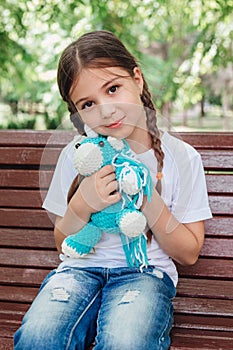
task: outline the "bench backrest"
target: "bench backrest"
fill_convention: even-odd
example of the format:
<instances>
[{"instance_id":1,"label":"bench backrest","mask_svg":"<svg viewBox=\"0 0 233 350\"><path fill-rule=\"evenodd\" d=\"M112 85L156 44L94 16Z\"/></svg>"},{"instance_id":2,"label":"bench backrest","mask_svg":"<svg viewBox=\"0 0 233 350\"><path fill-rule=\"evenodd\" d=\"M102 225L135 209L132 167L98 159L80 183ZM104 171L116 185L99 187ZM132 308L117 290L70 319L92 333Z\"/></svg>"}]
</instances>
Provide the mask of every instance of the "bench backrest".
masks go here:
<instances>
[{"instance_id":1,"label":"bench backrest","mask_svg":"<svg viewBox=\"0 0 233 350\"><path fill-rule=\"evenodd\" d=\"M41 209L42 200L50 183L56 162L61 150L69 141L73 139L74 133L66 131L43 132L35 131L0 131L0 263L1 267L0 284L0 311L9 322L7 326L7 331L1 326L0 336L4 336L4 331L9 332L9 327L14 331L20 324L22 316L36 295L38 288L46 274L58 264L58 255L56 251L53 235L53 223L45 211ZM220 329L228 331L230 318L232 323L232 310L233 270L232 266L233 250L233 138L232 133L217 133L213 134L191 133L179 133L178 137L194 146L201 153L206 173L206 178L210 203L214 218L206 222L206 239L199 261L192 267L178 267L180 278L175 305L176 314L175 319L175 325L181 332L192 324L203 322L203 326L207 327L211 330ZM213 313L219 322L213 322L212 318Z\"/></svg>"}]
</instances>

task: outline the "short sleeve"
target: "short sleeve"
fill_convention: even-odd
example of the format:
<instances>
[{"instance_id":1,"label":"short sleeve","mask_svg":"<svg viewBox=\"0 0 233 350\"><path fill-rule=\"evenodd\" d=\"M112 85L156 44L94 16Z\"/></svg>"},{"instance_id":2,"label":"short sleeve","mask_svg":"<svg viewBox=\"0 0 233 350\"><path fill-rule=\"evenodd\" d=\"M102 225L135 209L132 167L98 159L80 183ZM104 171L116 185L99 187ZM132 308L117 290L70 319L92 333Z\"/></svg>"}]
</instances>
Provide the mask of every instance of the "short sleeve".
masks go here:
<instances>
[{"instance_id":1,"label":"short sleeve","mask_svg":"<svg viewBox=\"0 0 233 350\"><path fill-rule=\"evenodd\" d=\"M192 149L187 146L185 155L183 154L184 158L177 166L178 175L178 179L174 193L172 207L172 211L174 215L179 221L183 223L187 223L199 221L208 219L212 217L211 211L209 205L208 196L205 177L204 170L202 162L201 157L198 152Z\"/></svg>"},{"instance_id":2,"label":"short sleeve","mask_svg":"<svg viewBox=\"0 0 233 350\"><path fill-rule=\"evenodd\" d=\"M63 149L59 157L54 173L49 189L47 193L44 201L42 207L52 213L59 216L64 216L65 212L67 208L67 196L68 192L73 180L77 174L77 172L73 165L73 140Z\"/></svg>"}]
</instances>

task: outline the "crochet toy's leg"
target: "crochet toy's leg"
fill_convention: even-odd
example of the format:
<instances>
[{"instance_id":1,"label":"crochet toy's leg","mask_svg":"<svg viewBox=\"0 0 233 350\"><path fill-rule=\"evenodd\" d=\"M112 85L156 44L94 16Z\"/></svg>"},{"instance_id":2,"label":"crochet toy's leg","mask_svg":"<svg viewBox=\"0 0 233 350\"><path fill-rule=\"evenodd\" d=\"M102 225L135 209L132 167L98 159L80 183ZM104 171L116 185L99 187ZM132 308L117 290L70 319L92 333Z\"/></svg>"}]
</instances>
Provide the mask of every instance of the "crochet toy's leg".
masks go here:
<instances>
[{"instance_id":1,"label":"crochet toy's leg","mask_svg":"<svg viewBox=\"0 0 233 350\"><path fill-rule=\"evenodd\" d=\"M147 221L143 213L135 209L125 209L120 212L117 216L117 222L119 226L122 233L129 237L136 237L142 234L146 226Z\"/></svg>"},{"instance_id":2,"label":"crochet toy's leg","mask_svg":"<svg viewBox=\"0 0 233 350\"><path fill-rule=\"evenodd\" d=\"M65 255L70 257L73 258L79 258L90 253L93 248L99 241L101 237L101 230L95 226L90 223L89 223L83 227L80 231L75 234L66 237L62 244L62 251Z\"/></svg>"}]
</instances>

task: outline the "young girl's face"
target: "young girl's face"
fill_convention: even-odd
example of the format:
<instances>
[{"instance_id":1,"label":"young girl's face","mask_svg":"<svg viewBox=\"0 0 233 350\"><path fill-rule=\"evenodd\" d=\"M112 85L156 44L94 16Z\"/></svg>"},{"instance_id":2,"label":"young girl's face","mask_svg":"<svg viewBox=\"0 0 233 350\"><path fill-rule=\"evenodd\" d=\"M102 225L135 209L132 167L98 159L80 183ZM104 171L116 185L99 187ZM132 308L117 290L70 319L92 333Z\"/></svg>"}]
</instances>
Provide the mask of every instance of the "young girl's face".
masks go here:
<instances>
[{"instance_id":1,"label":"young girl's face","mask_svg":"<svg viewBox=\"0 0 233 350\"><path fill-rule=\"evenodd\" d=\"M143 88L143 79L139 68L134 68L134 77L131 77L127 71L119 67L109 67L107 68L86 68L81 71L77 81L71 91L71 99L75 105L84 123L88 125L93 130L102 135L109 135L118 138L123 138L133 140L140 142L141 130L146 130L146 118L144 109L140 98Z\"/></svg>"}]
</instances>

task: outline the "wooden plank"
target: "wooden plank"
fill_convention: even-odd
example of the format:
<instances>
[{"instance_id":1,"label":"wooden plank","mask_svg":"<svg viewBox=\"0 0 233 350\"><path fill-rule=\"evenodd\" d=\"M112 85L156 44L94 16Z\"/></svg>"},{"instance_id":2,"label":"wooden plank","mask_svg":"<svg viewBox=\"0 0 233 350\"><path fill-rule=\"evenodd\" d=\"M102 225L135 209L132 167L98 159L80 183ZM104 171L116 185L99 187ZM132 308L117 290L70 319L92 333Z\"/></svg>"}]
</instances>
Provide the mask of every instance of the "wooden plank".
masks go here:
<instances>
[{"instance_id":1,"label":"wooden plank","mask_svg":"<svg viewBox=\"0 0 233 350\"><path fill-rule=\"evenodd\" d=\"M25 170L5 169L1 169L0 176L0 187L9 188L34 188L32 189L48 188L51 181L53 175L53 171L51 170Z\"/></svg>"},{"instance_id":2,"label":"wooden plank","mask_svg":"<svg viewBox=\"0 0 233 350\"><path fill-rule=\"evenodd\" d=\"M174 299L174 309L176 313L188 314L195 315L193 314L200 315L216 316L225 317L233 317L233 305L232 300L211 299L201 298L179 297L179 296ZM0 300L10 302L10 301L15 302L31 303L34 299L38 292L38 287L10 286L0 285Z\"/></svg>"},{"instance_id":3,"label":"wooden plank","mask_svg":"<svg viewBox=\"0 0 233 350\"><path fill-rule=\"evenodd\" d=\"M12 320L19 321L17 320L21 321L25 313L29 308L30 307L30 303L26 303L6 302L0 301L0 319L3 319L11 321Z\"/></svg>"},{"instance_id":4,"label":"wooden plank","mask_svg":"<svg viewBox=\"0 0 233 350\"><path fill-rule=\"evenodd\" d=\"M13 165L11 166L19 165L23 166L28 165L39 165L37 166L44 165L56 165L58 157L61 151L61 148L51 148L45 147L47 148L29 147L0 147L0 155L1 165Z\"/></svg>"},{"instance_id":5,"label":"wooden plank","mask_svg":"<svg viewBox=\"0 0 233 350\"><path fill-rule=\"evenodd\" d=\"M12 350L13 348L13 339L11 338L6 338L2 336L1 335L0 342L0 350Z\"/></svg>"},{"instance_id":6,"label":"wooden plank","mask_svg":"<svg viewBox=\"0 0 233 350\"><path fill-rule=\"evenodd\" d=\"M233 175L231 174L206 174L206 179L208 192L211 193L220 193L221 195L224 194L233 194ZM232 152L232 156L233 158L233 154Z\"/></svg>"},{"instance_id":7,"label":"wooden plank","mask_svg":"<svg viewBox=\"0 0 233 350\"><path fill-rule=\"evenodd\" d=\"M206 236L212 235L217 236L222 236L233 237L233 216L226 217L220 216L216 216L211 219L206 221L205 224L205 232Z\"/></svg>"},{"instance_id":8,"label":"wooden plank","mask_svg":"<svg viewBox=\"0 0 233 350\"><path fill-rule=\"evenodd\" d=\"M233 201L233 196L209 196L209 204L213 215L232 215Z\"/></svg>"},{"instance_id":9,"label":"wooden plank","mask_svg":"<svg viewBox=\"0 0 233 350\"><path fill-rule=\"evenodd\" d=\"M57 251L34 250L18 249L4 248L0 248L0 265L5 266L9 266L35 268L44 268L51 269L56 268L59 262L58 253Z\"/></svg>"},{"instance_id":10,"label":"wooden plank","mask_svg":"<svg viewBox=\"0 0 233 350\"><path fill-rule=\"evenodd\" d=\"M233 276L232 259L204 258L199 258L195 265L191 266L184 266L177 264L177 267L180 277L185 277L189 276L191 277L214 278L223 280L223 286L226 279L227 280L232 280Z\"/></svg>"},{"instance_id":11,"label":"wooden plank","mask_svg":"<svg viewBox=\"0 0 233 350\"><path fill-rule=\"evenodd\" d=\"M233 149L233 137L232 132L175 132L177 133L172 133L173 135L190 144L194 147L198 149L200 148L215 149Z\"/></svg>"},{"instance_id":12,"label":"wooden plank","mask_svg":"<svg viewBox=\"0 0 233 350\"><path fill-rule=\"evenodd\" d=\"M25 287L9 286L0 285L0 300L3 301L22 302L29 303L33 301L37 294L39 288L27 287L26 289Z\"/></svg>"},{"instance_id":13,"label":"wooden plank","mask_svg":"<svg viewBox=\"0 0 233 350\"><path fill-rule=\"evenodd\" d=\"M219 151L215 150L214 151L206 150L201 150L198 152L202 155L201 156L203 163L205 169L210 170L217 170L219 171L228 170L232 171L233 167L233 163L232 150Z\"/></svg>"},{"instance_id":14,"label":"wooden plank","mask_svg":"<svg viewBox=\"0 0 233 350\"><path fill-rule=\"evenodd\" d=\"M20 321L16 321L0 320L0 340L3 336L3 338L7 339L7 338L13 342L13 338L14 334L18 328L19 328L21 323ZM10 348L13 349L13 348L14 347Z\"/></svg>"},{"instance_id":15,"label":"wooden plank","mask_svg":"<svg viewBox=\"0 0 233 350\"><path fill-rule=\"evenodd\" d=\"M42 191L37 190L13 189L0 189L0 206L3 207L11 207L16 208L14 207L23 208L41 208L42 204L42 198L45 198L47 191L41 190Z\"/></svg>"},{"instance_id":16,"label":"wooden plank","mask_svg":"<svg viewBox=\"0 0 233 350\"><path fill-rule=\"evenodd\" d=\"M222 332L199 330L188 330L178 329L174 328L172 332L172 342L170 350L204 350L228 350L232 349L232 345L233 339L231 332Z\"/></svg>"},{"instance_id":17,"label":"wooden plank","mask_svg":"<svg viewBox=\"0 0 233 350\"><path fill-rule=\"evenodd\" d=\"M51 130L47 131L27 130L0 130L0 145L4 146L5 145L35 145L42 146L48 143L52 145L61 145L63 146L70 142L77 133L77 131L69 130ZM233 142L232 139L232 132L210 132L212 133L204 132L172 132L171 134L175 136L192 145L197 148L218 149L232 149Z\"/></svg>"},{"instance_id":18,"label":"wooden plank","mask_svg":"<svg viewBox=\"0 0 233 350\"><path fill-rule=\"evenodd\" d=\"M229 258L233 258L233 239L212 238L211 238L206 238L202 249L200 255L206 257L214 257Z\"/></svg>"},{"instance_id":19,"label":"wooden plank","mask_svg":"<svg viewBox=\"0 0 233 350\"><path fill-rule=\"evenodd\" d=\"M226 317L233 317L233 304L232 300L213 299L188 297L176 297L174 300L174 310L178 313L202 315Z\"/></svg>"},{"instance_id":20,"label":"wooden plank","mask_svg":"<svg viewBox=\"0 0 233 350\"><path fill-rule=\"evenodd\" d=\"M180 278L178 283L177 290L177 296L201 297L221 299L229 300L233 300L233 281L224 281L224 289L223 286L223 282L219 280L200 279Z\"/></svg>"},{"instance_id":21,"label":"wooden plank","mask_svg":"<svg viewBox=\"0 0 233 350\"><path fill-rule=\"evenodd\" d=\"M193 329L207 330L218 331L233 332L233 321L231 317L230 318L226 317L212 317L196 315L176 314L174 316L174 328Z\"/></svg>"},{"instance_id":22,"label":"wooden plank","mask_svg":"<svg viewBox=\"0 0 233 350\"><path fill-rule=\"evenodd\" d=\"M46 276L51 270L47 269L24 268L11 267L1 267L0 283L3 284L12 285L16 285L21 286L19 285L39 287L43 281Z\"/></svg>"},{"instance_id":23,"label":"wooden plank","mask_svg":"<svg viewBox=\"0 0 233 350\"><path fill-rule=\"evenodd\" d=\"M53 230L39 230L35 229L31 230L30 229L6 228L0 228L0 246L3 247L13 247L11 248L21 247L25 249L27 248L44 249L55 249L55 242L54 237Z\"/></svg>"},{"instance_id":24,"label":"wooden plank","mask_svg":"<svg viewBox=\"0 0 233 350\"><path fill-rule=\"evenodd\" d=\"M24 209L4 208L0 208L0 214L1 226L6 227L14 227L18 228L22 227L26 228L52 229L54 225L54 215L50 214L49 217L46 211L41 209L42 210Z\"/></svg>"},{"instance_id":25,"label":"wooden plank","mask_svg":"<svg viewBox=\"0 0 233 350\"><path fill-rule=\"evenodd\" d=\"M50 147L57 146L65 146L68 142L72 141L74 136L77 135L77 131L51 130L47 131L25 130L0 130L0 146L17 146L19 145L28 147L33 146L52 146Z\"/></svg>"}]
</instances>

